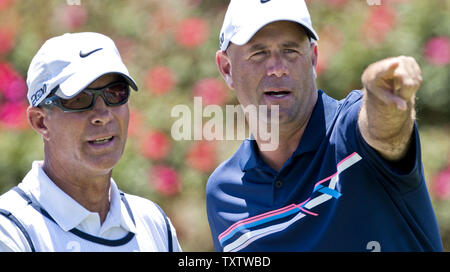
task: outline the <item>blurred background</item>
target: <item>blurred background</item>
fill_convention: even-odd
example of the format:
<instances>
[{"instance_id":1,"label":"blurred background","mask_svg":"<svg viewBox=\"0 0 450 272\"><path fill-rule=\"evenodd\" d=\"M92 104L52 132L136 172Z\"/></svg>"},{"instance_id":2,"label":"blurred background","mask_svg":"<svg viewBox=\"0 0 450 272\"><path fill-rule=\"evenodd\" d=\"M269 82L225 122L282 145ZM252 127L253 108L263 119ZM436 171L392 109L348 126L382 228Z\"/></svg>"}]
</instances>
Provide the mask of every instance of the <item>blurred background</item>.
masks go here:
<instances>
[{"instance_id":1,"label":"blurred background","mask_svg":"<svg viewBox=\"0 0 450 272\"><path fill-rule=\"evenodd\" d=\"M229 1L209 0L157 0L135 1L101 0L57 0L41 1L19 0L0 0L0 194L19 183L31 167L32 160L43 160L43 141L28 125L25 114L27 106L26 93L26 75L31 59L44 42L51 37L70 32L94 31L108 35L115 41L125 63L141 90L131 95L130 102L131 116L128 141L124 156L113 172L113 177L123 191L151 199L164 209L175 225L183 251L213 251L205 208L205 186L209 175L219 163L230 157L240 145L240 141L174 141L171 136L171 128L177 118L171 117L171 109L180 103L193 109L193 96L202 96L203 104L238 105L236 98L223 82L215 65L215 53L218 48L220 27ZM418 95L418 123L421 136L423 165L429 190L440 228L445 250L450 251L450 0L308 0L308 4L314 27L320 36L319 47L318 87L336 99L342 99L352 90L361 88L360 75L367 65L382 58L400 55L412 55L422 67L424 80Z\"/></svg>"}]
</instances>

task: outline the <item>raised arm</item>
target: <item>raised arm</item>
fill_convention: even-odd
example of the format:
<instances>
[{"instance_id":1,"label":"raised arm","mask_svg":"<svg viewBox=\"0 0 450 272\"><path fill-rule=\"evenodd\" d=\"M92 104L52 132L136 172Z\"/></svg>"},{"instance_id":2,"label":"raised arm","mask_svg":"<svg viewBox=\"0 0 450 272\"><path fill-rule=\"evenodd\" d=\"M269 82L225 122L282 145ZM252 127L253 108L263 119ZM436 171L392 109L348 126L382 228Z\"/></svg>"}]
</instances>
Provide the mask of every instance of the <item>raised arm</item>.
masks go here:
<instances>
[{"instance_id":1,"label":"raised arm","mask_svg":"<svg viewBox=\"0 0 450 272\"><path fill-rule=\"evenodd\" d=\"M408 150L409 145L412 135L415 117L415 95L421 85L422 79L421 69L413 57L400 56L379 61L369 65L363 73L362 78L364 98L358 121L359 128L364 139L370 146L376 150L386 159L392 161L396 161L402 159Z\"/></svg>"}]
</instances>

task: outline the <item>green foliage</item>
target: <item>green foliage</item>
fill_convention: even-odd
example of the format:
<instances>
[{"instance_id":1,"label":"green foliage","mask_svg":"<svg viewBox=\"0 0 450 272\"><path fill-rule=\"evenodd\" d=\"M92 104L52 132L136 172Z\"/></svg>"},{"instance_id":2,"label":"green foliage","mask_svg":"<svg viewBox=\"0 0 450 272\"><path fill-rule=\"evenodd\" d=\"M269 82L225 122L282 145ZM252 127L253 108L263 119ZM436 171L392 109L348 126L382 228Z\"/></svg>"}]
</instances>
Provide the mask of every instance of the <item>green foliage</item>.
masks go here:
<instances>
[{"instance_id":1,"label":"green foliage","mask_svg":"<svg viewBox=\"0 0 450 272\"><path fill-rule=\"evenodd\" d=\"M221 88L226 88L215 65L215 53L218 49L218 35L228 1L175 0L123 1L110 0L94 1L81 0L81 6L69 6L63 0L39 1L10 1L0 6L0 35L3 29L11 29L12 36L0 37L0 46L12 41L13 46L0 52L0 63L10 63L24 81L30 61L45 40L67 32L93 31L108 35L115 41L130 72L137 82L140 90L131 96L130 105L132 112L128 142L122 159L113 171L113 177L123 191L148 198L162 206L174 224L183 249L189 251L213 251L205 210L205 186L209 175L218 164L232 155L239 145L239 141L218 141L204 147L195 141L175 141L170 137L171 127L176 119L170 116L173 106L183 104L192 108L194 94L200 79L215 78L215 100ZM370 6L364 1L344 1L316 0L308 2L314 26L319 35L319 66L317 86L332 96L341 100L353 89L361 88L360 75L367 65L382 58L399 55L410 55L416 58L422 68L424 81L418 96L418 121L422 138L422 148L424 169L446 248L450 250L450 199L437 199L432 189L433 178L450 163L450 66L448 62L448 52L433 52L447 59L447 63L437 65L425 48L432 38L450 36L449 0L422 1L418 0L384 1L382 6ZM21 181L30 168L32 160L43 160L43 140L28 127L13 127L4 123L1 109L10 102L0 91L0 193ZM237 104L233 91L227 91L227 96L220 104ZM149 154L145 144L154 141ZM153 72L157 82L151 77ZM23 123L23 118L16 121ZM156 182L159 177L161 184Z\"/></svg>"}]
</instances>

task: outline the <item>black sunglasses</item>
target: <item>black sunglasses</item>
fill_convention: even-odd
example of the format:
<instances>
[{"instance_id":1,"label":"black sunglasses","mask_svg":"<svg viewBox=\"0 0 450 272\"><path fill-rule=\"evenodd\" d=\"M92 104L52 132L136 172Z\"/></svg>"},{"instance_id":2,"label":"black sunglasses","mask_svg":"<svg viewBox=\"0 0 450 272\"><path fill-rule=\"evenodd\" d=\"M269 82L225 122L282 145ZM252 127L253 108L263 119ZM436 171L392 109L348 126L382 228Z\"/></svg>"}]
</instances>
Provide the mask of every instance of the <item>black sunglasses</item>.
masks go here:
<instances>
[{"instance_id":1,"label":"black sunglasses","mask_svg":"<svg viewBox=\"0 0 450 272\"><path fill-rule=\"evenodd\" d=\"M50 107L54 106L59 108L65 112L80 112L89 110L93 108L95 104L97 97L101 96L107 106L117 106L125 104L128 100L130 92L128 83L122 82L114 82L104 87L96 89L92 89L88 88L84 89L81 93L70 99L64 99L54 95L43 100L39 105L43 107ZM53 94L56 92L57 88L52 92Z\"/></svg>"}]
</instances>

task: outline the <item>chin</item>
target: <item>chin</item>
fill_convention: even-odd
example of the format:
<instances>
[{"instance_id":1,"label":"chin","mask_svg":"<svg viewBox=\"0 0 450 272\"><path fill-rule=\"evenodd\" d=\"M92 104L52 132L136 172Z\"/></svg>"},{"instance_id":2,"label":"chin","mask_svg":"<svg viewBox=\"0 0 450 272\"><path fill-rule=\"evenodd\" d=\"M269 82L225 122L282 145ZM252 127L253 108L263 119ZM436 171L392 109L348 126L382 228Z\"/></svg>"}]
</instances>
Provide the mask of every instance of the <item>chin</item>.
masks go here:
<instances>
[{"instance_id":1,"label":"chin","mask_svg":"<svg viewBox=\"0 0 450 272\"><path fill-rule=\"evenodd\" d=\"M103 156L99 156L96 158L91 158L89 163L88 164L91 169L94 170L104 171L105 173L109 172L116 166L119 161L121 156L107 155Z\"/></svg>"}]
</instances>

